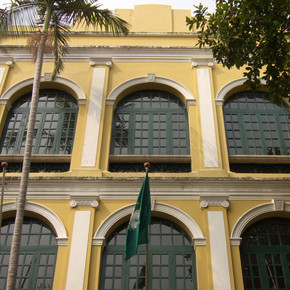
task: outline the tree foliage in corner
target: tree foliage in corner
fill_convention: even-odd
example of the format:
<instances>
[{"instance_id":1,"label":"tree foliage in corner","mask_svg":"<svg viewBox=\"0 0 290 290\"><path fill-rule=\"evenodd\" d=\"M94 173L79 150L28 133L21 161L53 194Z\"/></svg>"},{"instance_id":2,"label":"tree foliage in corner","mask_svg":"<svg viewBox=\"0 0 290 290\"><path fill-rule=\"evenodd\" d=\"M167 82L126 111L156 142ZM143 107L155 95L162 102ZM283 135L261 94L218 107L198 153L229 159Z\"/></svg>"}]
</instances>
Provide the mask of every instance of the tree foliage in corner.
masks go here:
<instances>
[{"instance_id":1,"label":"tree foliage in corner","mask_svg":"<svg viewBox=\"0 0 290 290\"><path fill-rule=\"evenodd\" d=\"M207 46L212 49L214 58L225 67L229 68L236 67L239 69L243 67L245 68L244 76L247 78L246 85L253 90L259 89L261 83L260 78L264 79L269 90L272 101L279 104L283 98L289 98L289 89L290 85L289 70L289 44L290 0L217 0L216 12L211 14L208 11L202 4L195 6L194 16L185 18L190 31L195 25L198 33L198 43L199 47Z\"/></svg>"}]
</instances>

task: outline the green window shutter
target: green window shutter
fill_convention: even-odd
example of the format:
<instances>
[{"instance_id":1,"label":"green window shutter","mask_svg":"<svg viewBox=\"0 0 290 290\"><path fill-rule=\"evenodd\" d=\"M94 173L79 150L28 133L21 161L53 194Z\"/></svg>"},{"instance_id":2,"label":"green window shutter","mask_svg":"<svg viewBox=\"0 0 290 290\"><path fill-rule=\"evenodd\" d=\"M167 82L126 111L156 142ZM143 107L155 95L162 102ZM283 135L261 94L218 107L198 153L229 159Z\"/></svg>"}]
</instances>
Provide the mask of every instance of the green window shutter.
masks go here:
<instances>
[{"instance_id":1,"label":"green window shutter","mask_svg":"<svg viewBox=\"0 0 290 290\"><path fill-rule=\"evenodd\" d=\"M36 118L35 131L32 154L70 154L72 150L75 129L77 120L78 106L76 101L72 96L65 92L51 89L52 90L40 90L40 94ZM23 96L14 103L12 109L9 111L0 142L0 150L1 154L23 154L25 145L26 133L29 112L31 93L30 93Z\"/></svg>"},{"instance_id":2,"label":"green window shutter","mask_svg":"<svg viewBox=\"0 0 290 290\"><path fill-rule=\"evenodd\" d=\"M166 289L170 290L183 289L197 290L195 259L195 254L189 238L185 231L175 224L167 220L154 217L152 217L152 222L149 228L150 246L149 245L150 261L150 289L155 290ZM120 227L108 238L107 243L103 253L100 288L102 290L145 289L146 273L146 258L144 245L139 246L137 255L133 257L126 262L124 262L126 234L126 223Z\"/></svg>"},{"instance_id":3,"label":"green window shutter","mask_svg":"<svg viewBox=\"0 0 290 290\"><path fill-rule=\"evenodd\" d=\"M244 287L246 289L290 289L290 271L289 267L290 261L290 219L274 218L269 218L256 223L249 227L242 236L242 243L240 248Z\"/></svg>"},{"instance_id":4,"label":"green window shutter","mask_svg":"<svg viewBox=\"0 0 290 290\"><path fill-rule=\"evenodd\" d=\"M121 100L114 113L112 131L111 155L189 155L189 142L188 121L187 112L182 102L176 97L170 93L161 91L147 90L149 91L139 91L128 96Z\"/></svg>"},{"instance_id":5,"label":"green window shutter","mask_svg":"<svg viewBox=\"0 0 290 290\"><path fill-rule=\"evenodd\" d=\"M19 261L16 285L16 289L53 289L53 282L57 253L57 246L55 236L51 229L47 225L40 221L33 218L25 217L23 222ZM14 226L14 218L3 220L3 225L1 229L0 263L0 290L6 289L6 285L10 252L11 245Z\"/></svg>"},{"instance_id":6,"label":"green window shutter","mask_svg":"<svg viewBox=\"0 0 290 290\"><path fill-rule=\"evenodd\" d=\"M227 99L224 105L224 117L226 133L229 155L290 155L289 117L289 107L285 102L280 105L272 104L266 92L251 92L245 91L234 95Z\"/></svg>"}]
</instances>

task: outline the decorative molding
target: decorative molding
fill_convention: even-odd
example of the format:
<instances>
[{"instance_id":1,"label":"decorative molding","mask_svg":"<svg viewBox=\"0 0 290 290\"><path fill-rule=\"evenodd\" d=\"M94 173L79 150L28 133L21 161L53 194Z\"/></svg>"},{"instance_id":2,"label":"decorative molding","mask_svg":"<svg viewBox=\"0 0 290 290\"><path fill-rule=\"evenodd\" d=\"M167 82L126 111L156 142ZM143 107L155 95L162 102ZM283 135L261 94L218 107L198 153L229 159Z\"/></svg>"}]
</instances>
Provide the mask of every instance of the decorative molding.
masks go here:
<instances>
[{"instance_id":1,"label":"decorative molding","mask_svg":"<svg viewBox=\"0 0 290 290\"><path fill-rule=\"evenodd\" d=\"M272 201L274 205L274 210L277 211L282 211L284 210L284 206L285 204L284 200L280 200L274 199Z\"/></svg>"},{"instance_id":2,"label":"decorative molding","mask_svg":"<svg viewBox=\"0 0 290 290\"><path fill-rule=\"evenodd\" d=\"M228 83L222 87L216 96L216 104L218 105L222 105L225 99L225 98L231 90L235 89L235 88L243 86L245 81L248 79L246 78L240 78L238 79L237 79ZM266 81L264 79L260 79L262 85L266 85Z\"/></svg>"},{"instance_id":3,"label":"decorative molding","mask_svg":"<svg viewBox=\"0 0 290 290\"><path fill-rule=\"evenodd\" d=\"M50 223L54 230L56 234L56 240L58 245L67 245L68 241L68 237L64 225L59 217L52 211L46 207L42 205L36 203L30 202L26 202L25 207L25 211L29 211L37 214L45 218ZM17 201L13 202L3 203L3 212L6 212L13 211L17 209L16 202Z\"/></svg>"},{"instance_id":4,"label":"decorative molding","mask_svg":"<svg viewBox=\"0 0 290 290\"><path fill-rule=\"evenodd\" d=\"M11 68L12 68L14 64L14 61L13 57L0 57L0 65L6 65L10 67Z\"/></svg>"},{"instance_id":5,"label":"decorative molding","mask_svg":"<svg viewBox=\"0 0 290 290\"><path fill-rule=\"evenodd\" d=\"M156 200L157 199L153 198L151 200L151 211L154 211L155 210L155 206Z\"/></svg>"},{"instance_id":6,"label":"decorative molding","mask_svg":"<svg viewBox=\"0 0 290 290\"><path fill-rule=\"evenodd\" d=\"M230 204L229 205L228 197L223 196L219 197L211 196L201 196L200 199L200 207L202 208L206 208L210 206L218 206L223 207L227 209L228 209Z\"/></svg>"},{"instance_id":7,"label":"decorative molding","mask_svg":"<svg viewBox=\"0 0 290 290\"><path fill-rule=\"evenodd\" d=\"M50 81L46 80L44 76L42 77L41 78L41 82L48 82L61 84L68 88L69 89L74 91L77 97L78 103L81 104L85 104L86 102L86 96L82 88L72 80L58 76L54 81ZM21 89L28 86L32 86L33 82L33 78L29 78L29 79L24 80L14 85L4 92L1 98L2 102L6 100L10 100L11 97L17 92Z\"/></svg>"},{"instance_id":8,"label":"decorative molding","mask_svg":"<svg viewBox=\"0 0 290 290\"><path fill-rule=\"evenodd\" d=\"M206 246L206 238L193 238L192 240L192 244L194 247L195 250L197 246Z\"/></svg>"},{"instance_id":9,"label":"decorative molding","mask_svg":"<svg viewBox=\"0 0 290 290\"><path fill-rule=\"evenodd\" d=\"M156 77L155 73L148 73L147 76L147 82L155 82Z\"/></svg>"},{"instance_id":10,"label":"decorative molding","mask_svg":"<svg viewBox=\"0 0 290 290\"><path fill-rule=\"evenodd\" d=\"M98 237L93 237L92 241L92 245L95 246L99 246L103 249L106 245L106 239L105 237L101 237L97 238Z\"/></svg>"},{"instance_id":11,"label":"decorative molding","mask_svg":"<svg viewBox=\"0 0 290 290\"><path fill-rule=\"evenodd\" d=\"M230 238L230 245L233 246L240 246L242 239L243 238Z\"/></svg>"},{"instance_id":12,"label":"decorative molding","mask_svg":"<svg viewBox=\"0 0 290 290\"><path fill-rule=\"evenodd\" d=\"M96 66L100 65L101 66L106 66L110 68L112 67L112 63L113 64L111 59L90 59L89 64L89 65L93 67Z\"/></svg>"},{"instance_id":13,"label":"decorative molding","mask_svg":"<svg viewBox=\"0 0 290 290\"><path fill-rule=\"evenodd\" d=\"M93 198L89 198L77 197L78 198L73 198L69 203L70 207L72 208L76 208L78 206L91 206L96 209L98 209L99 205L100 198L98 197Z\"/></svg>"},{"instance_id":14,"label":"decorative molding","mask_svg":"<svg viewBox=\"0 0 290 290\"><path fill-rule=\"evenodd\" d=\"M13 106L11 105L11 101L6 99L4 100L5 99L0 99L0 103L1 105L5 105L7 109L8 112L11 108Z\"/></svg>"},{"instance_id":15,"label":"decorative molding","mask_svg":"<svg viewBox=\"0 0 290 290\"><path fill-rule=\"evenodd\" d=\"M187 214L181 210L173 206L166 204L155 202L154 211L163 213L167 215L175 218L185 225L190 232L189 234L196 240L196 245L200 244L205 245L206 241L202 231L196 222ZM94 235L93 240L93 245L104 246L104 241L107 234L114 225L121 219L131 214L134 208L135 204L131 204L124 207L116 211L109 216L104 221L99 227Z\"/></svg>"},{"instance_id":16,"label":"decorative molding","mask_svg":"<svg viewBox=\"0 0 290 290\"><path fill-rule=\"evenodd\" d=\"M52 73L44 73L44 78L43 76L44 80L45 81L51 81Z\"/></svg>"},{"instance_id":17,"label":"decorative molding","mask_svg":"<svg viewBox=\"0 0 290 290\"><path fill-rule=\"evenodd\" d=\"M284 201L279 199L273 199L271 203L268 203L257 206L249 210L240 217L234 226L231 235L230 239L231 241L231 245L237 245L239 238L241 242L241 237L242 233L247 226L252 220L261 215L267 213L277 211L276 206L278 206L280 212L282 203L284 205L283 210L283 211L288 212L290 212L290 203L284 203Z\"/></svg>"},{"instance_id":18,"label":"decorative molding","mask_svg":"<svg viewBox=\"0 0 290 290\"><path fill-rule=\"evenodd\" d=\"M196 59L192 60L192 68L195 68L199 66L204 66L213 67L214 63L214 59L210 58L211 59Z\"/></svg>"},{"instance_id":19,"label":"decorative molding","mask_svg":"<svg viewBox=\"0 0 290 290\"><path fill-rule=\"evenodd\" d=\"M116 101L118 96L128 88L150 82L149 79L153 80L154 79L154 83L159 84L165 85L174 89L177 91L185 98L186 102L186 106L188 107L188 102L190 102L190 105L197 103L193 95L185 86L174 80L162 77L159 77L154 74L149 74L146 75L148 76L139 77L125 81L114 89L113 90L109 95L106 101L107 106L108 105L116 105Z\"/></svg>"}]
</instances>

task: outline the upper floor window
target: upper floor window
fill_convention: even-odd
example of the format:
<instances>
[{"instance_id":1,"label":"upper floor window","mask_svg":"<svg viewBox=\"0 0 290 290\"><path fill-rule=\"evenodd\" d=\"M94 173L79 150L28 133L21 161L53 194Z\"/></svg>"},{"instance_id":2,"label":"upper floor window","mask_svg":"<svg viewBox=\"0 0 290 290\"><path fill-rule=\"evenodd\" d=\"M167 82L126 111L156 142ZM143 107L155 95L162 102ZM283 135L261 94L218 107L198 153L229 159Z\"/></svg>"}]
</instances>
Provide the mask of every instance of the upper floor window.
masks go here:
<instances>
[{"instance_id":1,"label":"upper floor window","mask_svg":"<svg viewBox=\"0 0 290 290\"><path fill-rule=\"evenodd\" d=\"M235 94L226 100L224 107L224 117L229 155L290 155L289 123L289 106L285 103L278 105L272 103L265 92L252 92L246 91Z\"/></svg>"},{"instance_id":2,"label":"upper floor window","mask_svg":"<svg viewBox=\"0 0 290 290\"><path fill-rule=\"evenodd\" d=\"M255 92L245 91L233 95L227 99L224 105L224 117L230 165L230 170L234 172L245 173L290 173L289 160L290 148L289 125L289 106L285 103L278 105L271 102L266 92Z\"/></svg>"},{"instance_id":3,"label":"upper floor window","mask_svg":"<svg viewBox=\"0 0 290 290\"><path fill-rule=\"evenodd\" d=\"M77 120L78 107L77 102L71 95L63 91L51 89L40 90L38 107L36 117L36 121L34 134L32 154L70 154L72 151L75 129ZM28 93L20 98L14 103L12 108L9 112L7 117L0 143L0 154L23 154L24 152L27 128L31 97L31 93Z\"/></svg>"},{"instance_id":4,"label":"upper floor window","mask_svg":"<svg viewBox=\"0 0 290 290\"><path fill-rule=\"evenodd\" d=\"M164 91L148 90L133 93L126 97L118 104L114 114L113 121L111 152L112 155L189 155L189 140L187 112L183 103L176 97L172 94Z\"/></svg>"}]
</instances>

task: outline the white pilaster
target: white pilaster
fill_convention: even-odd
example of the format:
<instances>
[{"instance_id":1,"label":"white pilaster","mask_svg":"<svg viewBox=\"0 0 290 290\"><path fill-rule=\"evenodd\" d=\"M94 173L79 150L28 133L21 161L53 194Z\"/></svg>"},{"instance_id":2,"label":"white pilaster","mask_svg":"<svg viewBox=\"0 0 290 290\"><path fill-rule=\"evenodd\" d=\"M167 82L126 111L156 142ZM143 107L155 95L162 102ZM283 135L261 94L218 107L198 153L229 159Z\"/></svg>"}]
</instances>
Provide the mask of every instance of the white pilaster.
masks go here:
<instances>
[{"instance_id":1,"label":"white pilaster","mask_svg":"<svg viewBox=\"0 0 290 290\"><path fill-rule=\"evenodd\" d=\"M105 83L106 68L94 68L92 80L91 93L90 95L89 106L87 117L83 150L81 166L92 167L96 166L96 161L98 145L102 107L102 102Z\"/></svg>"},{"instance_id":2,"label":"white pilaster","mask_svg":"<svg viewBox=\"0 0 290 290\"><path fill-rule=\"evenodd\" d=\"M2 82L4 75L5 71L5 67L0 67L0 88L2 83Z\"/></svg>"},{"instance_id":3,"label":"white pilaster","mask_svg":"<svg viewBox=\"0 0 290 290\"><path fill-rule=\"evenodd\" d=\"M72 237L70 253L67 278L66 286L66 290L84 290L84 281L86 261L88 244L89 236L89 230L91 211L76 211L75 216Z\"/></svg>"},{"instance_id":4,"label":"white pilaster","mask_svg":"<svg viewBox=\"0 0 290 290\"><path fill-rule=\"evenodd\" d=\"M204 167L219 167L219 164L217 148L216 135L214 117L213 105L211 91L210 76L208 68L201 68L197 70L199 96L200 110L201 116L202 138L203 142L204 162Z\"/></svg>"},{"instance_id":5,"label":"white pilaster","mask_svg":"<svg viewBox=\"0 0 290 290\"><path fill-rule=\"evenodd\" d=\"M209 211L208 214L209 229L210 243L212 264L213 282L214 286L214 290L231 290L230 276L229 267L229 263L227 250L225 229L223 211Z\"/></svg>"}]
</instances>

